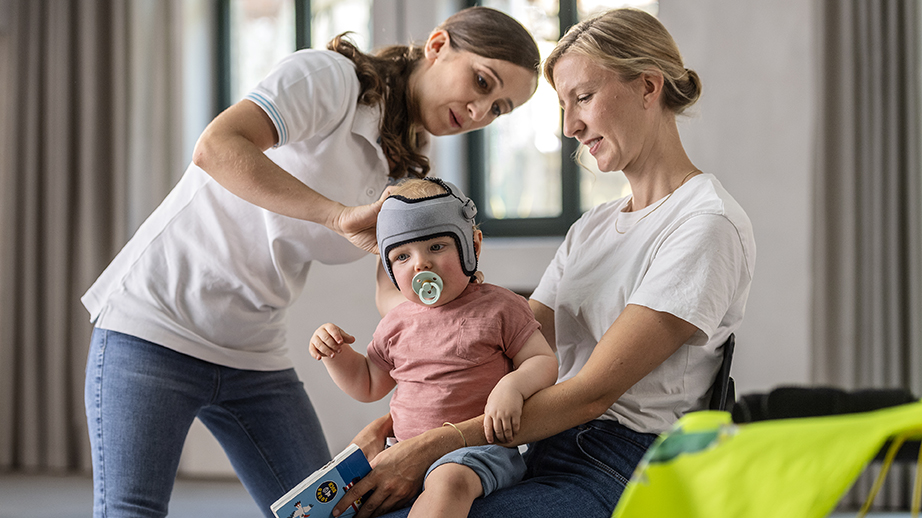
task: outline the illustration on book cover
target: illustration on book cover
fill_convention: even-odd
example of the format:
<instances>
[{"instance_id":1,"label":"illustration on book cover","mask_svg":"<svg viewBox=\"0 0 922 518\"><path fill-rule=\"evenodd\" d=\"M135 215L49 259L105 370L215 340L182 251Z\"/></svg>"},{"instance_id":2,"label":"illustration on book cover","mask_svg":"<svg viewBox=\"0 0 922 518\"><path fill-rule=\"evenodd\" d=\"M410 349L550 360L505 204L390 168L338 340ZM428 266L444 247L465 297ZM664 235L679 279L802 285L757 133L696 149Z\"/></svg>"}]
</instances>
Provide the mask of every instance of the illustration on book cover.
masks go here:
<instances>
[{"instance_id":1,"label":"illustration on book cover","mask_svg":"<svg viewBox=\"0 0 922 518\"><path fill-rule=\"evenodd\" d=\"M369 472L371 468L361 450L356 445L350 445L325 466L312 474L272 505L271 509L277 518L324 518L329 517L334 506L353 485ZM353 503L340 517L354 516L361 504L361 498Z\"/></svg>"}]
</instances>

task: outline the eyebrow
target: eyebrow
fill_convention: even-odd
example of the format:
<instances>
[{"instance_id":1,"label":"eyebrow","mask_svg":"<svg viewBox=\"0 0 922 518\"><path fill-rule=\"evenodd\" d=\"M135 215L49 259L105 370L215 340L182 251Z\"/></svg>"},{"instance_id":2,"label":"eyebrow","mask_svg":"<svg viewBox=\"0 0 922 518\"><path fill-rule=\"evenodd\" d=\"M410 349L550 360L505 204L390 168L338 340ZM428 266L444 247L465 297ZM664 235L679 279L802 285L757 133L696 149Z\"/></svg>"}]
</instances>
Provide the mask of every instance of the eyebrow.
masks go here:
<instances>
[{"instance_id":1,"label":"eyebrow","mask_svg":"<svg viewBox=\"0 0 922 518\"><path fill-rule=\"evenodd\" d=\"M502 87L504 87L504 83L502 78L501 77L493 68L488 65L484 65L484 67L488 69L491 73L493 75L494 75Z\"/></svg>"},{"instance_id":2,"label":"eyebrow","mask_svg":"<svg viewBox=\"0 0 922 518\"><path fill-rule=\"evenodd\" d=\"M564 98L567 97L574 99L578 99L580 95L574 92L581 89L594 92L601 88L601 81L589 79L591 80L583 80L571 86L568 91L562 92L566 95L561 95L560 89L557 88L559 105L563 108L564 106Z\"/></svg>"},{"instance_id":3,"label":"eyebrow","mask_svg":"<svg viewBox=\"0 0 922 518\"><path fill-rule=\"evenodd\" d=\"M483 65L496 79L499 82L500 86L504 88L504 82L502 78L493 68L488 65ZM514 110L515 106L511 99L507 97L508 98L499 99L499 101L505 103L508 110L504 113L510 113Z\"/></svg>"}]
</instances>

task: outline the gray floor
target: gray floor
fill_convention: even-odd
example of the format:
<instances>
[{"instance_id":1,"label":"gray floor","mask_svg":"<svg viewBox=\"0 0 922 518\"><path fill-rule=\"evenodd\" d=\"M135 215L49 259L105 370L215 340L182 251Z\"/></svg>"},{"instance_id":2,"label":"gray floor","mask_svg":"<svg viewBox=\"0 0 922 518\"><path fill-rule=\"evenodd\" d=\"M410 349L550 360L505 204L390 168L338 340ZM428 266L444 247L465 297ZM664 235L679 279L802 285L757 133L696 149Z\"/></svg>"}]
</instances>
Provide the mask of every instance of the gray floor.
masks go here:
<instances>
[{"instance_id":1,"label":"gray floor","mask_svg":"<svg viewBox=\"0 0 922 518\"><path fill-rule=\"evenodd\" d=\"M38 516L61 518L90 518L92 513L92 480L88 477L73 476L61 477L42 475L20 475L0 474L0 518L30 518ZM261 514L240 483L234 481L177 480L170 506L170 517L181 518L197 518L209 516L219 516L223 518L261 518ZM868 518L909 518L910 513L870 513ZM853 518L857 513L834 513L830 518Z\"/></svg>"},{"instance_id":2,"label":"gray floor","mask_svg":"<svg viewBox=\"0 0 922 518\"><path fill-rule=\"evenodd\" d=\"M0 518L30 518L40 516L63 518L90 518L92 514L92 480L88 477L72 476L62 477L39 475L18 475L0 474ZM197 518L209 516L220 516L224 518L260 518L262 514L238 481L177 480L171 501L169 516L177 518Z\"/></svg>"}]
</instances>

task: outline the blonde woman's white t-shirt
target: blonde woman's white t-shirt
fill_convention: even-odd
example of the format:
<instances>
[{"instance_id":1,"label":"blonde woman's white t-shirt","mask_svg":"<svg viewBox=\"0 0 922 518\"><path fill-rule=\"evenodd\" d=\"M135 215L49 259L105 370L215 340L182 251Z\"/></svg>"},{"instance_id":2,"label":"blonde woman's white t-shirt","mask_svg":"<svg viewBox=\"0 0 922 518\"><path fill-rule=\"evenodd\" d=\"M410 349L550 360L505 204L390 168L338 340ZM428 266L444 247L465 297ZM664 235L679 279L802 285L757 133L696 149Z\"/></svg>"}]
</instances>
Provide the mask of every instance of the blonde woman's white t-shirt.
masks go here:
<instances>
[{"instance_id":1,"label":"blonde woman's white t-shirt","mask_svg":"<svg viewBox=\"0 0 922 518\"><path fill-rule=\"evenodd\" d=\"M615 420L639 432L658 433L667 429L684 413L706 407L705 397L721 364L721 356L716 350L741 323L753 273L755 249L752 227L747 215L713 175L702 174L688 180L660 205L661 200L640 211L623 213L628 197L592 208L573 225L531 297L554 310L559 363L559 381L570 379L583 367L600 339L629 303L676 315L699 328L688 343L626 392L600 418Z\"/></svg>"},{"instance_id":2,"label":"blonde woman's white t-shirt","mask_svg":"<svg viewBox=\"0 0 922 518\"><path fill-rule=\"evenodd\" d=\"M324 226L275 214L240 199L215 182L208 174L192 163L174 189L143 224L82 299L97 327L131 334L203 360L240 369L279 370L293 365L286 354L285 312L302 291L311 261L338 265L360 259L366 253ZM305 49L286 58L246 97L267 112L279 135L278 145L265 153L282 168L324 196L351 207L376 201L387 185L388 164L379 143L380 109L357 105L359 86L352 62L338 53Z\"/></svg>"}]
</instances>

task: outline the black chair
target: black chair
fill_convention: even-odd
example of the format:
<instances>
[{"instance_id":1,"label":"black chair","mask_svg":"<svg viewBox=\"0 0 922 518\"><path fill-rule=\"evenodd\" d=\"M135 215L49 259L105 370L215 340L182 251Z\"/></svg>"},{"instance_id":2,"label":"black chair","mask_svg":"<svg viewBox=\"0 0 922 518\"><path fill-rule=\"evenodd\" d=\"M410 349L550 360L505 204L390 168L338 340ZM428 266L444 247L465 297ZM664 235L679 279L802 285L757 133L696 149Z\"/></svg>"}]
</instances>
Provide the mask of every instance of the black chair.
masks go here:
<instances>
[{"instance_id":1,"label":"black chair","mask_svg":"<svg viewBox=\"0 0 922 518\"><path fill-rule=\"evenodd\" d=\"M731 411L736 398L735 381L730 375L730 371L735 344L735 336L731 333L722 346L722 351L723 361L711 389L711 397L708 409L714 410Z\"/></svg>"},{"instance_id":2,"label":"black chair","mask_svg":"<svg viewBox=\"0 0 922 518\"><path fill-rule=\"evenodd\" d=\"M898 388L876 389L864 389L848 391L836 387L814 386L781 386L766 393L744 394L732 409L733 421L737 423L747 423L765 420L828 416L871 411L884 408L916 402L918 398L910 391ZM896 453L895 461L917 462L919 456L920 439L905 441ZM892 441L887 441L874 460L883 461Z\"/></svg>"}]
</instances>

